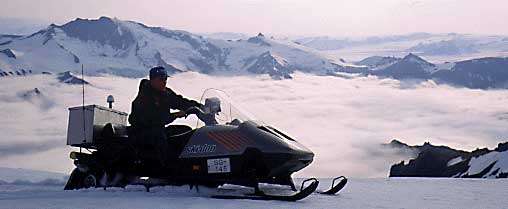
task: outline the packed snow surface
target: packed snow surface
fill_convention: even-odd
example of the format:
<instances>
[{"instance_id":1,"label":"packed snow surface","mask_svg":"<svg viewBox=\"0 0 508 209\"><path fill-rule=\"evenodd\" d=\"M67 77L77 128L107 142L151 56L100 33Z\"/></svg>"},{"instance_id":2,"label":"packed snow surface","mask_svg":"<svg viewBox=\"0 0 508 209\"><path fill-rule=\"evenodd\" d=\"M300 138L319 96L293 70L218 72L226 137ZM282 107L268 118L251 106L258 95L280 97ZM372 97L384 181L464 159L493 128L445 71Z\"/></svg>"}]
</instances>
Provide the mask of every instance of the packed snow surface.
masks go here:
<instances>
[{"instance_id":1,"label":"packed snow surface","mask_svg":"<svg viewBox=\"0 0 508 209\"><path fill-rule=\"evenodd\" d=\"M9 182L14 182L18 181L18 183L23 182L27 182L38 183L43 182L49 179L52 179L58 181L63 181L67 179L68 175L60 173L34 170L17 168L8 168L0 167L0 181Z\"/></svg>"},{"instance_id":2,"label":"packed snow surface","mask_svg":"<svg viewBox=\"0 0 508 209\"><path fill-rule=\"evenodd\" d=\"M494 209L505 208L508 204L507 194L508 180L504 179L491 180L483 179L448 179L412 178L377 178L373 179L351 179L346 187L337 196L327 196L314 194L298 202L265 201L247 200L227 200L213 199L206 197L217 190L201 188L199 192L191 190L187 186L177 187L170 186L153 188L149 193L145 192L144 187L136 186L129 186L124 189L119 188L101 189L92 189L73 191L63 191L63 185L0 185L0 208L87 208L106 208L110 209L123 208L186 208L190 209L197 208L297 208L423 208L449 208ZM321 179L320 189L325 189L330 183L330 179ZM253 192L247 188L236 188L248 192Z\"/></svg>"}]
</instances>

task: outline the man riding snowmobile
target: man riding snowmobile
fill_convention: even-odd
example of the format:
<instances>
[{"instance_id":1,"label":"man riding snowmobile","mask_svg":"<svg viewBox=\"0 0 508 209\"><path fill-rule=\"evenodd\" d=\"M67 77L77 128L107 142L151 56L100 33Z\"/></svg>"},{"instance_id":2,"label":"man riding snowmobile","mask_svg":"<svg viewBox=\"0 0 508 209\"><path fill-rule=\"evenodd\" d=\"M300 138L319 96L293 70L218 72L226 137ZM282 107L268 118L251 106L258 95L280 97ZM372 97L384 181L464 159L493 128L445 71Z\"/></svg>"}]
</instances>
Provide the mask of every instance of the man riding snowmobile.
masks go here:
<instances>
[{"instance_id":1,"label":"man riding snowmobile","mask_svg":"<svg viewBox=\"0 0 508 209\"><path fill-rule=\"evenodd\" d=\"M69 108L69 120L67 138L67 145L80 148L79 152L74 150L70 154L75 166L64 189L68 190L95 187L123 187L127 185L143 185L148 189L154 186L176 185L205 186L215 188L227 184L239 185L253 188L255 192L242 195L217 193L209 196L214 198L298 201L317 191L319 181L313 177L302 182L299 191L290 175L313 163L314 153L294 139L270 125L254 119L234 105L225 92L215 89L208 89L203 92L200 103L182 97L166 87L167 72L159 66L150 70L150 80L144 79L140 83L138 95L132 103L132 112L129 119L131 126L127 126L127 113L97 105L80 106ZM263 183L289 186L295 192L283 194L265 194L258 186ZM194 128L172 125L165 127L177 118L194 113L200 119ZM346 185L347 180L343 175L333 179L330 189L319 193L332 195L337 193ZM181 112L171 113L171 109L177 109Z\"/></svg>"},{"instance_id":2,"label":"man riding snowmobile","mask_svg":"<svg viewBox=\"0 0 508 209\"><path fill-rule=\"evenodd\" d=\"M185 111L192 107L201 107L202 105L195 101L187 99L166 87L168 74L163 67L155 67L150 69L149 80L145 79L141 80L138 94L132 103L131 112L128 120L131 125L131 134L135 135L136 144L141 145L153 146L159 164L163 167L167 167L168 160L177 157L177 153L172 151L175 147L174 142L168 141L168 136L170 136L192 130L190 127L179 125L172 125L165 127L176 119L187 115ZM171 113L172 109L180 110L179 112Z\"/></svg>"}]
</instances>

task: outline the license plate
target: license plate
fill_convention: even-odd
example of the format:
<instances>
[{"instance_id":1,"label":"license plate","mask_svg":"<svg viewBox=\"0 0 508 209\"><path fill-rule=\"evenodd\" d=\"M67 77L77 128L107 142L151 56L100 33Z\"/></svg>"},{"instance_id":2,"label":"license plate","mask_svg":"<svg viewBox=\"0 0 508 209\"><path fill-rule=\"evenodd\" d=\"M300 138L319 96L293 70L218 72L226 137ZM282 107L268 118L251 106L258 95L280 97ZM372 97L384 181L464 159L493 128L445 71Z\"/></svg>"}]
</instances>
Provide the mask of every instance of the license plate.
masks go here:
<instances>
[{"instance_id":1,"label":"license plate","mask_svg":"<svg viewBox=\"0 0 508 209\"><path fill-rule=\"evenodd\" d=\"M208 173L227 173L231 172L230 159L228 158L220 158L216 159L208 159L207 161Z\"/></svg>"}]
</instances>

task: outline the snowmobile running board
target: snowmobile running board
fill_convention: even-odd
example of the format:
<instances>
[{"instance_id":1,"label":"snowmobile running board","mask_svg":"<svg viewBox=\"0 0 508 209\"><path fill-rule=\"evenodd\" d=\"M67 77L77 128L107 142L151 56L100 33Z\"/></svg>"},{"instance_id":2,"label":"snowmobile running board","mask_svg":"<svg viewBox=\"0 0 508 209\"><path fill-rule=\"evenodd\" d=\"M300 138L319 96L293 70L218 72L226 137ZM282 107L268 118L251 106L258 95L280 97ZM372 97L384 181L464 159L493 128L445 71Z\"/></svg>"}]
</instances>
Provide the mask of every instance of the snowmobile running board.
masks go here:
<instances>
[{"instance_id":1,"label":"snowmobile running board","mask_svg":"<svg viewBox=\"0 0 508 209\"><path fill-rule=\"evenodd\" d=\"M347 182L347 178L345 176L341 176L333 179L331 187L329 190L322 192L320 192L320 194L331 195L333 195L339 192L345 186ZM341 181L336 185L335 186L335 181L339 179L341 179Z\"/></svg>"},{"instance_id":2,"label":"snowmobile running board","mask_svg":"<svg viewBox=\"0 0 508 209\"><path fill-rule=\"evenodd\" d=\"M290 195L280 195L266 194L262 192L260 193L255 194L237 195L215 195L211 196L212 198L223 199L238 199L261 200L268 200L291 201L297 201L305 198L311 194L317 189L319 182L316 178L311 178L302 182L301 190L297 192ZM307 186L308 187L303 188L305 183L310 181L312 182Z\"/></svg>"}]
</instances>

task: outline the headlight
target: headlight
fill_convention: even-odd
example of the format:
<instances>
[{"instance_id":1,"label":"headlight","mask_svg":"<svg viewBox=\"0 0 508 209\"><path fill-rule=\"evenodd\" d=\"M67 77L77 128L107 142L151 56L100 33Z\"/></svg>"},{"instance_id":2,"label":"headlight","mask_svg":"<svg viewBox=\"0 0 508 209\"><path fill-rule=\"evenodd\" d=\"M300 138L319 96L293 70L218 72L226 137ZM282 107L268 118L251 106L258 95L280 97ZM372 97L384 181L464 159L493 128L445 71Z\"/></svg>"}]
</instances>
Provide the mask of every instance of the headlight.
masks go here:
<instances>
[{"instance_id":1,"label":"headlight","mask_svg":"<svg viewBox=\"0 0 508 209\"><path fill-rule=\"evenodd\" d=\"M73 151L71 152L70 153L70 158L76 160L78 157L78 153Z\"/></svg>"}]
</instances>

